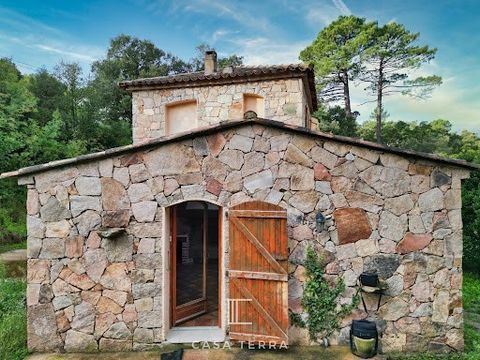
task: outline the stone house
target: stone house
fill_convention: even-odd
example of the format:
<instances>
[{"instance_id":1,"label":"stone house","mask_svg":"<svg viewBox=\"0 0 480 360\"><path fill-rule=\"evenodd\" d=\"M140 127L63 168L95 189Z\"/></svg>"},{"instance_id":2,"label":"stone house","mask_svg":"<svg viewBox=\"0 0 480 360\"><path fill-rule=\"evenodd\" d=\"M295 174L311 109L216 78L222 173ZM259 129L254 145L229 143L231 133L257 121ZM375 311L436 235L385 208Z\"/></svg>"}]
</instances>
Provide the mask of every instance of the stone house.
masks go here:
<instances>
[{"instance_id":1,"label":"stone house","mask_svg":"<svg viewBox=\"0 0 480 360\"><path fill-rule=\"evenodd\" d=\"M369 317L378 321L383 351L463 350L461 181L476 167L468 163L314 131L309 115L317 109L313 69L301 65L216 68L216 53L207 53L204 72L122 82L120 86L133 94L133 145L21 169L0 177L18 176L18 184L27 186L28 268L28 346L31 351L99 351L152 349L166 342L248 340L295 344L309 344L307 331L289 325L288 309L302 314L301 299L306 274L302 264L309 244L323 256L327 279L343 278L347 288L340 301L349 304L357 290L357 280L362 271L376 272L389 285L377 311L377 296L365 296L368 314L361 305L341 325L341 330L330 339L332 344L347 342L350 320Z\"/></svg>"}]
</instances>

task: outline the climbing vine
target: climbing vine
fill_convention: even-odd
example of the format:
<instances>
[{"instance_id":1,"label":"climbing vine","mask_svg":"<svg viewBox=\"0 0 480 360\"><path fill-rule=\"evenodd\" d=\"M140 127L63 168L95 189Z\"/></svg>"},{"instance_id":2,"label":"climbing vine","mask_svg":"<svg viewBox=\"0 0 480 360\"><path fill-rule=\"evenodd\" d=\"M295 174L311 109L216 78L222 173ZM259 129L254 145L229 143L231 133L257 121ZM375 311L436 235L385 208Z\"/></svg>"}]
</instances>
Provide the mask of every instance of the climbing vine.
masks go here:
<instances>
[{"instance_id":1,"label":"climbing vine","mask_svg":"<svg viewBox=\"0 0 480 360\"><path fill-rule=\"evenodd\" d=\"M321 260L311 245L307 249L306 260L304 264L306 271L306 278L302 301L302 305L307 315L305 320L300 314L290 312L290 319L292 325L308 329L311 341L315 341L320 334L324 339L332 335L335 331L339 329L339 322L354 309L359 305L359 297L357 292L354 297L351 304L340 305L338 300L345 289L345 285L342 277L333 285L329 284L323 276L324 272Z\"/></svg>"}]
</instances>

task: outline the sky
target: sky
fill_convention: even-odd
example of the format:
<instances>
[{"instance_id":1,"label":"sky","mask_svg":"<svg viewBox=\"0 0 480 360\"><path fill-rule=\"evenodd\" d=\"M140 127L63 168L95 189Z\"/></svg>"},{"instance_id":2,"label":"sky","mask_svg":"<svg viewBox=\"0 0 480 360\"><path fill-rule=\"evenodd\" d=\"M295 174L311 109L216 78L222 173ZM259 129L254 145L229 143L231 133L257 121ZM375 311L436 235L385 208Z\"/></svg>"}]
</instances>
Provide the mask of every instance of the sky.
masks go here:
<instances>
[{"instance_id":1,"label":"sky","mask_svg":"<svg viewBox=\"0 0 480 360\"><path fill-rule=\"evenodd\" d=\"M440 118L450 120L457 132L465 128L480 134L480 1L476 0L387 0L175 0L105 0L101 1L27 0L0 0L0 57L10 57L23 73L32 73L43 67L52 70L61 60L78 62L87 73L92 62L105 56L110 39L122 33L150 40L160 48L187 60L193 57L197 44L206 43L215 48L220 55L236 54L244 57L244 64L262 64L297 63L300 51L313 41L319 31L338 16L351 14L384 24L393 21L404 24L409 30L421 33L419 42L438 49L436 59L417 71L418 75L434 74L442 76L443 84L426 100L415 100L399 95L388 97L384 104L391 120L428 121ZM363 84L356 84L352 90L353 109L360 112L360 122L368 119L374 107L372 103L365 103L373 98L366 93Z\"/></svg>"}]
</instances>

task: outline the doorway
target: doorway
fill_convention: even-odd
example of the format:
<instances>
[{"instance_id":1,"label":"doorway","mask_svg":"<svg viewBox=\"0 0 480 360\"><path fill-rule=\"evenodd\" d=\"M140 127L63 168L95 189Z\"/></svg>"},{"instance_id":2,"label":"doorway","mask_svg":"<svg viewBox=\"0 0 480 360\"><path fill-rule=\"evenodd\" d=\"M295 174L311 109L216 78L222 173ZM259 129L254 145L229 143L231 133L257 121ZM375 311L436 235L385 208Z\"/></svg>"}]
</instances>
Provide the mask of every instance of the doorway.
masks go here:
<instances>
[{"instance_id":1,"label":"doorway","mask_svg":"<svg viewBox=\"0 0 480 360\"><path fill-rule=\"evenodd\" d=\"M175 205L171 208L170 227L171 231L170 256L171 271L170 276L170 327L183 328L205 326L220 327L219 284L219 264L221 259L219 237L221 233L220 224L220 206L201 201L188 201Z\"/></svg>"}]
</instances>

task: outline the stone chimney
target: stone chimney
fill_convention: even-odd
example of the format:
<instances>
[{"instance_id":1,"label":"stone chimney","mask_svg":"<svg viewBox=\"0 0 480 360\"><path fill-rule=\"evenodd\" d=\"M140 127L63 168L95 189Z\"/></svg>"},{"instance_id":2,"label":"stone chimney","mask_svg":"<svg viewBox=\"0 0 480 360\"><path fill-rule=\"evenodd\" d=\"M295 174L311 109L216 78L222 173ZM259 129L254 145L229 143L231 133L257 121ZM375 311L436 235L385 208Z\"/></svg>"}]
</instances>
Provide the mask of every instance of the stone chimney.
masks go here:
<instances>
[{"instance_id":1,"label":"stone chimney","mask_svg":"<svg viewBox=\"0 0 480 360\"><path fill-rule=\"evenodd\" d=\"M217 70L217 54L214 50L210 50L205 52L204 67L204 71L205 75L209 75L216 72Z\"/></svg>"}]
</instances>

